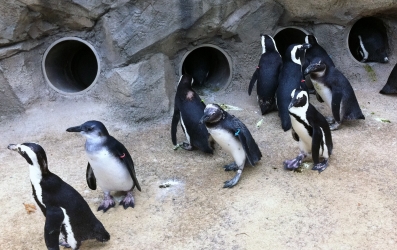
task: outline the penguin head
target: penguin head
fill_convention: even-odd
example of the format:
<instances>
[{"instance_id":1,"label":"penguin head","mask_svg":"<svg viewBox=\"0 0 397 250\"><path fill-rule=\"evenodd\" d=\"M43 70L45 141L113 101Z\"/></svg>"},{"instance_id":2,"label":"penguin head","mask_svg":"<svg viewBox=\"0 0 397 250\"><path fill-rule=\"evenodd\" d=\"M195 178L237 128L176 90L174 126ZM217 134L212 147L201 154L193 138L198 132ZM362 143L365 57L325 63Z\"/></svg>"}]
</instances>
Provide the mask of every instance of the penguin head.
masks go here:
<instances>
[{"instance_id":1,"label":"penguin head","mask_svg":"<svg viewBox=\"0 0 397 250\"><path fill-rule=\"evenodd\" d=\"M24 143L20 144L9 144L7 148L13 151L17 152L27 161L29 165L34 166L40 167L41 172L43 173L47 173L48 172L47 159L46 154L44 150L39 144L33 143Z\"/></svg>"},{"instance_id":2,"label":"penguin head","mask_svg":"<svg viewBox=\"0 0 397 250\"><path fill-rule=\"evenodd\" d=\"M93 121L88 121L79 126L71 127L66 130L68 132L79 132L89 140L95 140L104 138L109 135L109 134L106 128L103 123L98 121L92 120Z\"/></svg>"},{"instance_id":3,"label":"penguin head","mask_svg":"<svg viewBox=\"0 0 397 250\"><path fill-rule=\"evenodd\" d=\"M214 123L224 118L224 110L217 104L207 104L204 110L204 114L200 120L199 124L206 123Z\"/></svg>"},{"instance_id":4,"label":"penguin head","mask_svg":"<svg viewBox=\"0 0 397 250\"><path fill-rule=\"evenodd\" d=\"M313 35L311 33L309 36L308 34L305 38L305 43L313 45L318 44L317 38Z\"/></svg>"},{"instance_id":5,"label":"penguin head","mask_svg":"<svg viewBox=\"0 0 397 250\"><path fill-rule=\"evenodd\" d=\"M178 87L180 86L187 87L185 86L190 87L191 87L193 83L193 77L188 74L183 74L180 78L178 83Z\"/></svg>"},{"instance_id":6,"label":"penguin head","mask_svg":"<svg viewBox=\"0 0 397 250\"><path fill-rule=\"evenodd\" d=\"M315 58L312 62L306 69L304 72L304 76L308 75L309 74L314 74L318 76L322 76L325 73L326 69L326 64L321 61L321 59L317 58Z\"/></svg>"},{"instance_id":7,"label":"penguin head","mask_svg":"<svg viewBox=\"0 0 397 250\"><path fill-rule=\"evenodd\" d=\"M296 110L302 110L306 111L308 107L309 103L309 101L307 92L301 89L294 89L291 93L291 98L292 98L288 108L292 113L297 113L292 111Z\"/></svg>"},{"instance_id":8,"label":"penguin head","mask_svg":"<svg viewBox=\"0 0 397 250\"><path fill-rule=\"evenodd\" d=\"M267 52L275 51L278 52L276 44L273 38L269 35L261 34L262 53L263 54Z\"/></svg>"}]
</instances>

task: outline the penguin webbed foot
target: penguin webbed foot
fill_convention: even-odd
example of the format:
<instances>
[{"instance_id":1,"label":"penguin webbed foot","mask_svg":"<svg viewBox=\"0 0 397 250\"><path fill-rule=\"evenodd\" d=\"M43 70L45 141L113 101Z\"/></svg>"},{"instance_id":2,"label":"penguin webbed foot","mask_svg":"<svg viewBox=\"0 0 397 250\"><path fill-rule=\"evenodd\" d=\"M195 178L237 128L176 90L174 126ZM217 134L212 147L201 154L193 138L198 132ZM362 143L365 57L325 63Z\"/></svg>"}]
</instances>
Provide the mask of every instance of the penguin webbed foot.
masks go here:
<instances>
[{"instance_id":1,"label":"penguin webbed foot","mask_svg":"<svg viewBox=\"0 0 397 250\"><path fill-rule=\"evenodd\" d=\"M334 123L329 125L331 131L337 130L340 126L341 123L339 123L335 121Z\"/></svg>"},{"instance_id":2,"label":"penguin webbed foot","mask_svg":"<svg viewBox=\"0 0 397 250\"><path fill-rule=\"evenodd\" d=\"M71 248L71 247L68 243L64 241L60 241L59 244L59 246L63 246L65 248Z\"/></svg>"},{"instance_id":3,"label":"penguin webbed foot","mask_svg":"<svg viewBox=\"0 0 397 250\"><path fill-rule=\"evenodd\" d=\"M299 154L297 157L291 160L285 160L283 163L283 165L285 169L290 171L298 169L301 166L302 162L302 161L305 157L305 155L303 154Z\"/></svg>"},{"instance_id":4,"label":"penguin webbed foot","mask_svg":"<svg viewBox=\"0 0 397 250\"><path fill-rule=\"evenodd\" d=\"M229 180L224 182L224 184L223 188L231 188L235 186L238 182L241 176L242 171L243 170L239 169L236 174L233 178Z\"/></svg>"},{"instance_id":5,"label":"penguin webbed foot","mask_svg":"<svg viewBox=\"0 0 397 250\"><path fill-rule=\"evenodd\" d=\"M331 124L330 125L335 123L335 121L334 117L330 116L326 116L328 117L325 117L327 122L329 123L327 124Z\"/></svg>"},{"instance_id":6,"label":"penguin webbed foot","mask_svg":"<svg viewBox=\"0 0 397 250\"><path fill-rule=\"evenodd\" d=\"M99 211L103 210L103 212L105 212L109 209L115 206L115 203L112 196L108 194L105 194L104 200L102 202L100 206L99 206L97 211Z\"/></svg>"},{"instance_id":7,"label":"penguin webbed foot","mask_svg":"<svg viewBox=\"0 0 397 250\"><path fill-rule=\"evenodd\" d=\"M184 142L181 144L180 143L180 147L188 151L192 151L193 150L193 146L188 143Z\"/></svg>"},{"instance_id":8,"label":"penguin webbed foot","mask_svg":"<svg viewBox=\"0 0 397 250\"><path fill-rule=\"evenodd\" d=\"M328 159L325 159L325 160L319 163L314 165L312 169L312 170L316 170L320 173L326 169L328 165Z\"/></svg>"},{"instance_id":9,"label":"penguin webbed foot","mask_svg":"<svg viewBox=\"0 0 397 250\"><path fill-rule=\"evenodd\" d=\"M227 165L226 164L223 168L226 170L224 171L237 171L239 168L235 162L232 163Z\"/></svg>"},{"instance_id":10,"label":"penguin webbed foot","mask_svg":"<svg viewBox=\"0 0 397 250\"><path fill-rule=\"evenodd\" d=\"M119 204L119 205L123 205L124 209L128 209L126 208L130 207L134 208L135 204L134 198L131 193L132 192L127 192L127 194L124 198Z\"/></svg>"}]
</instances>

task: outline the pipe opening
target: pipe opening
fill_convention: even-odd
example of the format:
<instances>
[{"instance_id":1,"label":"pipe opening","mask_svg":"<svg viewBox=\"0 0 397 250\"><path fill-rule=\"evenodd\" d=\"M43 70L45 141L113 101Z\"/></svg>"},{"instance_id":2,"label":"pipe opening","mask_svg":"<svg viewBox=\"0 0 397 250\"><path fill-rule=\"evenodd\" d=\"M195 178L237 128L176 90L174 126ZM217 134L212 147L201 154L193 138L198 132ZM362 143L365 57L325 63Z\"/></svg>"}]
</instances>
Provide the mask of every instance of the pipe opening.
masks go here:
<instances>
[{"instance_id":1,"label":"pipe opening","mask_svg":"<svg viewBox=\"0 0 397 250\"><path fill-rule=\"evenodd\" d=\"M387 31L383 21L375 17L365 17L358 20L352 27L349 33L348 42L349 49L351 54L357 61L365 63L366 62L371 62L388 63L388 52L389 48Z\"/></svg>"},{"instance_id":2,"label":"pipe opening","mask_svg":"<svg viewBox=\"0 0 397 250\"><path fill-rule=\"evenodd\" d=\"M231 80L232 72L230 59L222 49L214 45L202 45L185 54L183 58L180 70L180 74L190 74L194 80L192 87L200 94L207 94L224 89L228 86Z\"/></svg>"},{"instance_id":3,"label":"pipe opening","mask_svg":"<svg viewBox=\"0 0 397 250\"><path fill-rule=\"evenodd\" d=\"M98 78L99 77L100 69L99 57L92 45L81 39L73 37L68 37L57 40L49 46L44 55L42 63L42 67L45 79L50 86L57 91L64 94L69 94L80 93L87 90L94 85Z\"/></svg>"},{"instance_id":4,"label":"pipe opening","mask_svg":"<svg viewBox=\"0 0 397 250\"><path fill-rule=\"evenodd\" d=\"M275 42L278 50L281 56L284 58L287 48L292 44L301 44L305 43L305 38L308 33L305 31L299 28L289 27L277 31L274 37Z\"/></svg>"}]
</instances>

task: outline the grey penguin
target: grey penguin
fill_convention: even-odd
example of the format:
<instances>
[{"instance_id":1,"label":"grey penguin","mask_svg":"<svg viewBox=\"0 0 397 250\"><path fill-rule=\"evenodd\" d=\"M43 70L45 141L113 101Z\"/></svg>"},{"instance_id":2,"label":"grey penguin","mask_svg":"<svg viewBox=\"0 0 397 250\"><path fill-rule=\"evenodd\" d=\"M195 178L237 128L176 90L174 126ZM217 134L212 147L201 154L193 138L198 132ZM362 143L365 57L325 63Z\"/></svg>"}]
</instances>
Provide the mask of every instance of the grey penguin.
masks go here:
<instances>
[{"instance_id":1,"label":"grey penguin","mask_svg":"<svg viewBox=\"0 0 397 250\"><path fill-rule=\"evenodd\" d=\"M224 110L218 104L207 104L206 108L205 108L203 117L201 118L200 123L205 123L205 125L215 141L228 153L232 155L234 162L225 166L224 165L225 171L238 171L232 179L225 182L224 184L224 188L230 188L236 185L240 178L246 162L246 160L253 166L261 159L262 155L260 150L247 127L237 118Z\"/></svg>"},{"instance_id":2,"label":"grey penguin","mask_svg":"<svg viewBox=\"0 0 397 250\"><path fill-rule=\"evenodd\" d=\"M279 73L282 65L282 59L277 49L276 44L274 40L271 36L262 34L261 33L262 54L260 58L259 63L250 81L248 90L248 94L251 95L252 89L256 82L257 84L257 97L260 108L263 115L268 113L277 109L275 98L278 82Z\"/></svg>"},{"instance_id":3,"label":"grey penguin","mask_svg":"<svg viewBox=\"0 0 397 250\"><path fill-rule=\"evenodd\" d=\"M204 124L199 124L199 122L204 113L205 104L200 97L192 88L193 80L190 75L184 74L180 78L175 96L174 106L174 110L171 127L171 138L174 145L177 145L177 139L176 135L177 131L177 126L180 120L183 131L184 131L188 142L184 142L181 146L183 149L190 150L197 148L206 153L212 154L213 150L210 145L212 140Z\"/></svg>"},{"instance_id":4,"label":"grey penguin","mask_svg":"<svg viewBox=\"0 0 397 250\"><path fill-rule=\"evenodd\" d=\"M291 44L286 50L285 55L283 58L283 62L279 77L279 83L276 94L277 98L277 104L279 116L281 120L281 125L283 130L286 131L291 128L291 121L290 116L288 111L288 107L291 101L291 91L297 88L301 88L307 90L307 87L305 83L302 78L301 65L301 59L304 55L304 50L301 49L303 45L295 44Z\"/></svg>"},{"instance_id":5,"label":"grey penguin","mask_svg":"<svg viewBox=\"0 0 397 250\"><path fill-rule=\"evenodd\" d=\"M379 93L384 94L397 94L397 69L396 65L395 65L392 70L385 85Z\"/></svg>"},{"instance_id":6,"label":"grey penguin","mask_svg":"<svg viewBox=\"0 0 397 250\"><path fill-rule=\"evenodd\" d=\"M82 241L92 239L102 242L108 241L111 238L101 222L97 219L84 199L75 189L49 170L45 151L39 144L33 143L23 143L21 144L12 144L8 145L8 149L18 152L29 164L29 174L32 187L32 193L35 200L45 217L44 235L45 243L48 249L59 249L59 238L61 234L66 242L61 245L77 249L80 247Z\"/></svg>"},{"instance_id":7,"label":"grey penguin","mask_svg":"<svg viewBox=\"0 0 397 250\"><path fill-rule=\"evenodd\" d=\"M294 139L299 142L300 154L294 159L284 161L284 167L288 170L295 170L300 166L304 158L311 154L314 164L312 170L316 170L320 173L326 169L328 165L329 158L332 153L333 147L332 137L330 129L325 117L314 108L309 102L308 92L298 89L292 91L291 95L292 99L288 109L292 123L292 134ZM324 160L320 162L320 157Z\"/></svg>"},{"instance_id":8,"label":"grey penguin","mask_svg":"<svg viewBox=\"0 0 397 250\"><path fill-rule=\"evenodd\" d=\"M125 209L136 206L132 192L135 187L140 191L142 191L137 179L132 158L128 151L123 144L110 135L103 123L98 121L92 121L88 121L79 126L71 127L66 130L68 132L80 132L86 138L85 147L85 151L88 157L88 163L86 173L86 179L89 189L96 190L97 184L104 191L104 199L98 208L98 212L102 210L105 212L110 208L115 206L115 202L110 194L111 191L124 191L128 193L120 203Z\"/></svg>"},{"instance_id":9,"label":"grey penguin","mask_svg":"<svg viewBox=\"0 0 397 250\"><path fill-rule=\"evenodd\" d=\"M312 62L306 69L304 73L305 75L309 74L318 95L320 96L319 101L324 101L331 110L334 118L328 118L327 120L330 124L331 130L335 130L338 129L343 120L348 120L365 119L359 105L353 89L349 81L336 67L330 66L325 63L319 58L315 58Z\"/></svg>"}]
</instances>

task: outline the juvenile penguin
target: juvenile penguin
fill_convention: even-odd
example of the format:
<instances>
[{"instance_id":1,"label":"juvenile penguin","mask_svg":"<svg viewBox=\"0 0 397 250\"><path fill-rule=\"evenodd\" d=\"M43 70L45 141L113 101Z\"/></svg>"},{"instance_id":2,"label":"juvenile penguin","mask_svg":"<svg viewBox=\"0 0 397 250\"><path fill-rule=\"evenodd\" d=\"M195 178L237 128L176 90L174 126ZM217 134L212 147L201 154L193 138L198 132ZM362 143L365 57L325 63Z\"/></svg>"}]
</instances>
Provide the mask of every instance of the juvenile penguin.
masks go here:
<instances>
[{"instance_id":1,"label":"juvenile penguin","mask_svg":"<svg viewBox=\"0 0 397 250\"><path fill-rule=\"evenodd\" d=\"M385 85L379 93L384 94L397 94L397 69L396 65L395 65L392 70Z\"/></svg>"},{"instance_id":2,"label":"juvenile penguin","mask_svg":"<svg viewBox=\"0 0 397 250\"><path fill-rule=\"evenodd\" d=\"M104 199L98 209L98 211L102 210L105 212L110 208L115 206L115 202L110 194L111 191L123 191L127 192L126 196L120 203L125 209L136 206L132 194L132 190L136 187L141 192L141 188L136 177L133 160L124 145L109 134L104 124L98 121L88 121L79 126L71 127L66 130L68 132L80 132L86 139L85 146L85 150L88 157L88 163L86 173L86 178L89 189L96 190L97 183L104 193Z\"/></svg>"},{"instance_id":3,"label":"juvenile penguin","mask_svg":"<svg viewBox=\"0 0 397 250\"><path fill-rule=\"evenodd\" d=\"M282 65L282 60L280 55L277 49L276 44L274 40L271 36L261 34L262 54L258 65L252 77L249 85L248 94L251 95L252 90L255 83L257 83L257 97L260 108L263 115L277 109L275 98L276 90L277 90L279 73Z\"/></svg>"},{"instance_id":4,"label":"juvenile penguin","mask_svg":"<svg viewBox=\"0 0 397 250\"><path fill-rule=\"evenodd\" d=\"M324 101L331 110L334 117L327 119L330 124L331 130L337 130L343 120L348 120L365 119L365 118L360 108L353 89L348 80L338 69L325 63L319 58L315 58L312 62L306 69L304 73L305 75L309 74L317 93L322 98L318 98L320 102Z\"/></svg>"},{"instance_id":5,"label":"juvenile penguin","mask_svg":"<svg viewBox=\"0 0 397 250\"><path fill-rule=\"evenodd\" d=\"M200 97L192 88L193 78L188 75L182 75L179 81L175 98L174 110L171 128L171 138L174 145L177 145L177 139L176 135L177 131L177 126L180 120L183 131L186 136L187 142L182 143L181 147L186 150L193 150L193 148L197 148L206 153L212 154L213 150L210 146L210 136L204 124L199 124L199 122L204 113L205 104L202 101Z\"/></svg>"},{"instance_id":6,"label":"juvenile penguin","mask_svg":"<svg viewBox=\"0 0 397 250\"><path fill-rule=\"evenodd\" d=\"M205 123L208 130L214 139L227 153L231 154L234 159L234 162L224 167L226 171L238 171L232 179L225 182L224 184L224 188L230 188L236 185L240 178L245 165L246 159L253 166L261 159L262 155L255 141L247 128L239 119L225 111L217 104L208 104L204 110L204 114L199 123Z\"/></svg>"},{"instance_id":7,"label":"juvenile penguin","mask_svg":"<svg viewBox=\"0 0 397 250\"><path fill-rule=\"evenodd\" d=\"M110 236L100 221L95 217L87 203L77 191L59 177L51 172L48 168L46 153L40 145L33 143L25 143L21 144L12 144L8 145L8 149L18 152L28 163L33 197L46 218L44 229L44 235L45 243L48 249L59 249L59 237L61 233L66 243L62 243L63 246L67 246L73 249L78 249L84 240L95 239L101 242L109 241Z\"/></svg>"},{"instance_id":8,"label":"juvenile penguin","mask_svg":"<svg viewBox=\"0 0 397 250\"><path fill-rule=\"evenodd\" d=\"M293 90L291 94L292 99L289 108L289 112L292 123L292 135L295 140L299 142L300 154L294 159L284 161L284 167L288 170L293 170L298 168L302 164L302 160L307 156L311 154L314 164L312 170L316 170L320 173L325 170L328 165L329 158L332 152L333 146L331 132L327 122L323 115L316 110L309 102L307 91L301 90ZM320 162L320 157L324 160Z\"/></svg>"},{"instance_id":9,"label":"juvenile penguin","mask_svg":"<svg viewBox=\"0 0 397 250\"><path fill-rule=\"evenodd\" d=\"M287 48L284 58L283 56L283 62L279 77L279 83L277 91L277 104L279 116L281 120L281 125L283 130L286 131L291 128L291 121L290 116L288 110L289 105L291 101L291 93L294 89L301 88L306 90L307 88L305 83L302 79L301 67L301 63L300 59L304 56L304 50L301 50L302 46L303 45L293 44Z\"/></svg>"}]
</instances>

